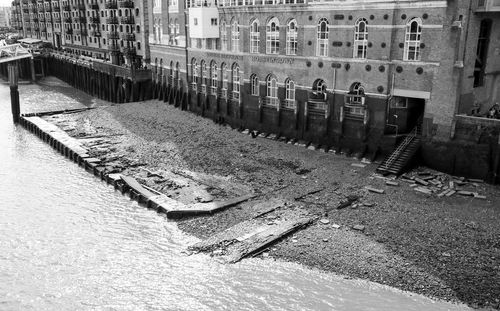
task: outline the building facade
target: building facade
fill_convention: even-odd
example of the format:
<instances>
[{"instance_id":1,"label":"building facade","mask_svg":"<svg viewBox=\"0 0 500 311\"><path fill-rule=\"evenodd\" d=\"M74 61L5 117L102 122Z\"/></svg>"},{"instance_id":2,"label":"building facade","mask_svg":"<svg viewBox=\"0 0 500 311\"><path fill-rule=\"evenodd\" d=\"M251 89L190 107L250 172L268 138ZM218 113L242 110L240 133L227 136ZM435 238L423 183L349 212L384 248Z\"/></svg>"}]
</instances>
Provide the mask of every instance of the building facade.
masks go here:
<instances>
[{"instance_id":1,"label":"building facade","mask_svg":"<svg viewBox=\"0 0 500 311\"><path fill-rule=\"evenodd\" d=\"M141 63L145 61L149 62L149 56L147 46L148 35L147 31L148 1L144 0L99 0L88 1L78 0L14 0L14 11L21 13L16 15L16 23L20 26L22 37L39 39L52 44L57 49L61 49L71 54L84 56L96 59L106 60L118 65L134 62Z\"/></svg>"},{"instance_id":2,"label":"building facade","mask_svg":"<svg viewBox=\"0 0 500 311\"><path fill-rule=\"evenodd\" d=\"M500 63L500 7L497 0L447 1L408 1L268 0L195 0L191 1L156 1L150 19L151 62L155 81L167 102L177 97L185 108L216 120L223 120L234 126L253 129L362 154L388 153L394 148L399 136L419 131L429 141L451 142L457 133L457 114L469 114L474 110L484 113L500 99L499 75ZM449 162L449 157L443 156L443 163Z\"/></svg>"},{"instance_id":3,"label":"building facade","mask_svg":"<svg viewBox=\"0 0 500 311\"><path fill-rule=\"evenodd\" d=\"M500 99L500 4L498 0L351 0L169 0L73 1L14 0L14 12L25 36L39 38L73 53L109 60L114 64L146 63L151 70L152 92L140 98L158 98L182 108L239 128L246 128L368 157L390 153L401 140L413 134L423 138L422 156L428 165L454 173L481 176L500 175L500 126L497 122L486 125L481 120ZM475 164L467 165L468 159L476 159Z\"/></svg>"},{"instance_id":4,"label":"building facade","mask_svg":"<svg viewBox=\"0 0 500 311\"><path fill-rule=\"evenodd\" d=\"M11 27L11 7L0 7L0 27Z\"/></svg>"}]
</instances>

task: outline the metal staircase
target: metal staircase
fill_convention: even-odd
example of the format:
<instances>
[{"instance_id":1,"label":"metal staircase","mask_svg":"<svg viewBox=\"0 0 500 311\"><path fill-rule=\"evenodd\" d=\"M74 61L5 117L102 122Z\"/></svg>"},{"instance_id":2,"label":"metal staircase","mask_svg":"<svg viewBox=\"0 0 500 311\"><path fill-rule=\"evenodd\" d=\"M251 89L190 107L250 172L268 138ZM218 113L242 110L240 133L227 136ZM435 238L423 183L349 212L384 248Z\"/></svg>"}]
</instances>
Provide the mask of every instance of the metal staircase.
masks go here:
<instances>
[{"instance_id":1,"label":"metal staircase","mask_svg":"<svg viewBox=\"0 0 500 311\"><path fill-rule=\"evenodd\" d=\"M405 138L390 155L387 156L377 169L378 172L384 174L391 174L400 175L403 171L410 163L416 154L420 146L421 140L421 118L415 127Z\"/></svg>"}]
</instances>

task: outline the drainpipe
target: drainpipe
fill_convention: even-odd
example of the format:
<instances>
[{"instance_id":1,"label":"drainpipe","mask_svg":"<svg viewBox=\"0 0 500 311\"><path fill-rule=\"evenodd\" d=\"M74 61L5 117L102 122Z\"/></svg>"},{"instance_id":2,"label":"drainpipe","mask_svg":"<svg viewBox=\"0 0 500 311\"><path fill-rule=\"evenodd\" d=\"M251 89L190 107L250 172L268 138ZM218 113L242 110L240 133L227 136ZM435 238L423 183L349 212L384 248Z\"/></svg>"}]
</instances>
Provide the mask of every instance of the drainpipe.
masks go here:
<instances>
[{"instance_id":1,"label":"drainpipe","mask_svg":"<svg viewBox=\"0 0 500 311\"><path fill-rule=\"evenodd\" d=\"M186 81L186 85L187 85L186 89L187 93L186 100L186 109L190 106L190 102L189 79L189 67L188 69L189 63L188 49L189 33L189 28L188 24L189 20L188 21L189 15L188 17L187 9L185 4L186 2L184 0L184 14L185 22L184 20L185 26L185 48L184 46L185 51L185 55ZM183 108L181 104L181 106L181 111Z\"/></svg>"}]
</instances>

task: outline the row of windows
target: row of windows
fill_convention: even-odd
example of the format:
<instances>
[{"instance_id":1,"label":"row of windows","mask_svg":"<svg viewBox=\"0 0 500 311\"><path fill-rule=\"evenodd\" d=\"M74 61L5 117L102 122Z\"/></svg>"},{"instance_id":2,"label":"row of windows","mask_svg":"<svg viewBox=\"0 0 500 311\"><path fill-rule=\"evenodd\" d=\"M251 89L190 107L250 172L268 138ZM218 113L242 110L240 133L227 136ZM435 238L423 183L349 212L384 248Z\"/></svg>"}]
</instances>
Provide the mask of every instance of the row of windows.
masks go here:
<instances>
[{"instance_id":1,"label":"row of windows","mask_svg":"<svg viewBox=\"0 0 500 311\"><path fill-rule=\"evenodd\" d=\"M211 94L216 94L219 87L226 92L222 92L224 98L227 91L229 78L231 78L233 99L240 99L240 93L241 72L238 63L233 63L230 72L226 63L221 63L220 69L216 61L211 61L209 69L204 59L199 64L194 57L191 61L191 65L192 89L198 91L198 87L201 86L201 92L206 94L208 84ZM364 88L360 82L356 82L351 85L348 94L348 100L346 101L345 110L346 114L355 115L363 115L365 111L365 95ZM264 104L269 106L276 107L281 104L278 94L278 80L275 75L269 74L265 80L266 91ZM288 77L284 82L285 90L285 98L284 107L295 109L296 105L295 101L296 87L295 82ZM318 79L313 82L312 91L315 100L319 100L319 104L324 106L324 101L326 98L326 83L323 79ZM253 96L260 96L260 88L261 82L259 78L255 73L250 76L250 94ZM179 79L180 73L180 64L170 61L170 77L175 81ZM162 76L163 64L162 58L158 67L157 58L155 62L156 73ZM231 77L228 76L231 72Z\"/></svg>"},{"instance_id":2,"label":"row of windows","mask_svg":"<svg viewBox=\"0 0 500 311\"><path fill-rule=\"evenodd\" d=\"M415 61L420 60L420 47L422 31L422 20L419 18L411 18L406 25L404 49L404 60ZM353 58L367 58L368 36L368 23L366 19L360 18L355 23L354 30ZM234 52L240 52L240 28L238 21L234 20L230 26L230 43L229 41L226 22L222 20L220 28L221 50L228 50L230 45L230 50ZM280 26L279 21L275 16L267 22L265 35L266 41L266 54L278 54L280 49ZM329 52L329 21L325 18L321 18L317 24L316 37L316 56L323 57L327 57ZM297 55L298 45L298 25L296 19L291 19L286 26L286 55ZM250 25L250 33L249 37L250 47L250 53L259 53L260 39L260 25L258 19L253 19Z\"/></svg>"}]
</instances>

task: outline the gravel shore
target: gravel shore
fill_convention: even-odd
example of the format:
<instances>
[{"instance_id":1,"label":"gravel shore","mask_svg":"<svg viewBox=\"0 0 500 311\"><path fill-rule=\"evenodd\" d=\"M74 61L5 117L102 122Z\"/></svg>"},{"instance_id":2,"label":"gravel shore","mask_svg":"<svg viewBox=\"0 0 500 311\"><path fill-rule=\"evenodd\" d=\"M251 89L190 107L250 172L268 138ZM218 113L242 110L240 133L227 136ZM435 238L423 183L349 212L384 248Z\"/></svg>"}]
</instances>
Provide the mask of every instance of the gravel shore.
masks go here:
<instances>
[{"instance_id":1,"label":"gravel shore","mask_svg":"<svg viewBox=\"0 0 500 311\"><path fill-rule=\"evenodd\" d=\"M149 101L103 107L80 113L52 116L45 119L55 123L76 137L89 136L116 137L100 155L96 150L96 157L112 153L126 159L134 165L122 167L126 172L139 178L145 174L143 168L151 172L185 170L215 176L214 180L226 181L227 188L208 187L208 191L216 198L231 197L244 188L262 194L264 198L279 198L288 202L288 206L304 209L321 220L272 246L268 253L271 257L298 262L349 277L365 279L433 297L465 303L477 308L500 309L500 187L481 183L473 185L477 191L486 196L486 200L456 195L439 198L414 191L407 182L399 181L400 186L387 186L385 180L375 174L376 164L368 164L364 167L351 166L359 160L260 137L253 138L238 131L157 101ZM179 227L186 232L204 238L252 217L252 202L247 202L211 216L180 220ZM354 204L342 209L336 208L350 196L356 196L360 199ZM385 190L383 194L366 191L366 185ZM279 217L279 209L272 217Z\"/></svg>"}]
</instances>

